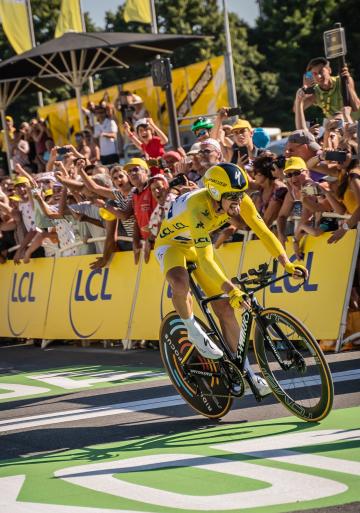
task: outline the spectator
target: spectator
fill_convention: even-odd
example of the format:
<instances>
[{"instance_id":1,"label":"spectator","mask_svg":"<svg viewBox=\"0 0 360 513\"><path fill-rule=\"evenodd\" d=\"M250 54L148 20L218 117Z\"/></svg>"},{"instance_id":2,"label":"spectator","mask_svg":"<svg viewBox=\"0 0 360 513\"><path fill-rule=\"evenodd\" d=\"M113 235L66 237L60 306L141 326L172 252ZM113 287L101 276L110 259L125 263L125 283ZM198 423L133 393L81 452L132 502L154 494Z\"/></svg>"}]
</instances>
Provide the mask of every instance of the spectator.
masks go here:
<instances>
[{"instance_id":1,"label":"spectator","mask_svg":"<svg viewBox=\"0 0 360 513\"><path fill-rule=\"evenodd\" d=\"M91 150L86 141L84 132L79 132L75 133L76 151L80 154L86 159L90 160L91 152Z\"/></svg>"},{"instance_id":2,"label":"spectator","mask_svg":"<svg viewBox=\"0 0 360 513\"><path fill-rule=\"evenodd\" d=\"M16 129L14 126L13 118L9 115L5 117L5 121L6 125L5 130L3 128L0 133L0 151L2 159L2 166L9 172L7 161L7 153L11 153L12 149L12 145L16 135ZM8 143L10 144L10 148L8 147Z\"/></svg>"},{"instance_id":3,"label":"spectator","mask_svg":"<svg viewBox=\"0 0 360 513\"><path fill-rule=\"evenodd\" d=\"M94 140L93 133L89 130L84 130L83 133L85 138L85 142L88 147L90 148L90 154L88 158L90 160L91 164L98 164L100 161L100 149L99 147Z\"/></svg>"},{"instance_id":4,"label":"spectator","mask_svg":"<svg viewBox=\"0 0 360 513\"><path fill-rule=\"evenodd\" d=\"M323 57L318 57L311 60L308 64L306 70L310 77L304 76L304 89L305 94L308 87L314 88L314 92L306 96L304 102L304 110L313 104L320 107L325 118L331 117L343 108L343 100L341 92L341 81L340 76L332 76L331 73L332 72L329 61ZM345 77L349 93L350 104L354 112L360 110L360 101L356 92L354 82L350 74L347 66L344 66L341 71L341 76Z\"/></svg>"},{"instance_id":5,"label":"spectator","mask_svg":"<svg viewBox=\"0 0 360 513\"><path fill-rule=\"evenodd\" d=\"M197 142L201 142L209 138L212 138L213 135L211 131L214 127L214 123L212 123L210 119L205 117L200 117L192 124L191 129L194 134L196 138Z\"/></svg>"},{"instance_id":6,"label":"spectator","mask_svg":"<svg viewBox=\"0 0 360 513\"><path fill-rule=\"evenodd\" d=\"M133 241L133 247L135 262L137 264L139 260L141 248L150 235L149 223L151 215L157 203L152 194L149 185L149 181L150 171L144 159L134 158L128 161L124 167L129 176L130 182L135 189L133 193L133 208L135 217ZM145 262L148 262L150 255L151 244L145 245Z\"/></svg>"},{"instance_id":7,"label":"spectator","mask_svg":"<svg viewBox=\"0 0 360 513\"><path fill-rule=\"evenodd\" d=\"M149 113L145 107L143 99L138 95L131 93L130 98L129 105L134 108L133 109L131 116L131 123L133 127L138 120L145 118L149 118Z\"/></svg>"},{"instance_id":8,"label":"spectator","mask_svg":"<svg viewBox=\"0 0 360 513\"><path fill-rule=\"evenodd\" d=\"M124 123L124 128L126 133L129 138L138 149L141 150L146 160L150 160L150 169L152 174L156 174L160 172L158 165L157 159L165 154L164 146L168 143L168 138L153 121L152 118L142 118L134 124L135 133L131 131L128 123ZM155 163L151 161L155 159Z\"/></svg>"},{"instance_id":9,"label":"spectator","mask_svg":"<svg viewBox=\"0 0 360 513\"><path fill-rule=\"evenodd\" d=\"M253 164L253 171L256 185L257 185L259 192L256 196L252 198L257 209L269 228L277 218L286 194L289 191L284 183L273 175L274 161L274 156L263 155L256 158Z\"/></svg>"},{"instance_id":10,"label":"spectator","mask_svg":"<svg viewBox=\"0 0 360 513\"><path fill-rule=\"evenodd\" d=\"M252 136L252 128L249 122L243 119L239 119L232 127L231 134L233 138L233 145L231 149L232 152L228 160L233 163L243 166L247 163L248 159L252 160L256 155L256 149L253 143Z\"/></svg>"},{"instance_id":11,"label":"spectator","mask_svg":"<svg viewBox=\"0 0 360 513\"><path fill-rule=\"evenodd\" d=\"M298 157L302 159L307 162L315 156L319 157L321 155L322 149L320 145L316 142L315 138L309 131L305 130L296 130L289 135L287 142L285 151L285 155L287 158L294 157ZM316 171L310 171L311 178L317 181L321 178L322 174Z\"/></svg>"},{"instance_id":12,"label":"spectator","mask_svg":"<svg viewBox=\"0 0 360 513\"><path fill-rule=\"evenodd\" d=\"M198 170L200 177L196 182L195 180L196 185L201 188L204 187L203 181L203 177L208 168L209 168L222 160L222 155L220 143L217 140L210 138L204 140L200 142L199 160L200 166Z\"/></svg>"},{"instance_id":13,"label":"spectator","mask_svg":"<svg viewBox=\"0 0 360 513\"><path fill-rule=\"evenodd\" d=\"M103 165L108 165L116 163L119 161L119 156L117 150L117 142L116 142L118 130L117 124L114 120L107 117L105 108L98 106L95 111L97 121L94 128L94 137L99 141L100 153L100 160Z\"/></svg>"}]
</instances>

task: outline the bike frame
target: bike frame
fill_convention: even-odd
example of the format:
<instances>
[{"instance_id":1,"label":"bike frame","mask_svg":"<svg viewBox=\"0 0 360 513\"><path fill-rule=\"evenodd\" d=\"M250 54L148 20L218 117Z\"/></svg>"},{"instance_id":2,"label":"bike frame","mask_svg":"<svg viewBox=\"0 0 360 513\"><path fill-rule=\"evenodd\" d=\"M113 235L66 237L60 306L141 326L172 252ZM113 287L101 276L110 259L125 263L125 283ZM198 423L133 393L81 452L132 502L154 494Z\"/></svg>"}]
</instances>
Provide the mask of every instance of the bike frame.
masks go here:
<instances>
[{"instance_id":1,"label":"bike frame","mask_svg":"<svg viewBox=\"0 0 360 513\"><path fill-rule=\"evenodd\" d=\"M196 264L188 264L188 268L190 284L190 288L195 298L207 320L211 330L208 335L215 335L220 343L221 347L228 359L234 363L243 374L244 370L245 361L248 351L251 330L254 319L260 328L265 339L271 347L280 365L284 365L283 364L274 347L270 338L267 334L265 325L259 313L264 309L260 304L255 296L255 293L291 275L287 273L279 277L268 280L261 281L261 277L257 280L249 280L247 275L244 279L237 280L237 283L249 298L251 309L243 311L236 357L235 361L225 341L222 333L219 329L208 307L210 302L229 298L224 294L207 297L204 297L202 290L193 278L192 273L196 268ZM250 290L246 284L255 283L260 280L260 284L260 285ZM278 335L282 335L280 329ZM253 391L255 394L256 386Z\"/></svg>"}]
</instances>

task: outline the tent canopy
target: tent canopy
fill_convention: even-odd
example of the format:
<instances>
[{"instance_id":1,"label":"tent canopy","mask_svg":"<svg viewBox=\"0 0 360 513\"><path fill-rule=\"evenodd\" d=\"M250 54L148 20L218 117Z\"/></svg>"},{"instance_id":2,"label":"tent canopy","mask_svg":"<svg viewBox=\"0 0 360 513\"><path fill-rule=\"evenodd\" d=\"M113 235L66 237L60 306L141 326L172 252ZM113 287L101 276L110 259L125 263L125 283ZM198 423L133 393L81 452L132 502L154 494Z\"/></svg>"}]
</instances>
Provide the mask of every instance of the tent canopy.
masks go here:
<instances>
[{"instance_id":1,"label":"tent canopy","mask_svg":"<svg viewBox=\"0 0 360 513\"><path fill-rule=\"evenodd\" d=\"M145 62L159 54L170 54L177 48L191 42L204 39L204 36L168 34L149 34L105 32L85 33L69 32L58 38L50 40L26 52L6 60L0 64L0 82L21 78L38 76L45 77L57 75L61 80L69 85L80 86L92 75L100 70L112 67L128 67L136 63Z\"/></svg>"}]
</instances>

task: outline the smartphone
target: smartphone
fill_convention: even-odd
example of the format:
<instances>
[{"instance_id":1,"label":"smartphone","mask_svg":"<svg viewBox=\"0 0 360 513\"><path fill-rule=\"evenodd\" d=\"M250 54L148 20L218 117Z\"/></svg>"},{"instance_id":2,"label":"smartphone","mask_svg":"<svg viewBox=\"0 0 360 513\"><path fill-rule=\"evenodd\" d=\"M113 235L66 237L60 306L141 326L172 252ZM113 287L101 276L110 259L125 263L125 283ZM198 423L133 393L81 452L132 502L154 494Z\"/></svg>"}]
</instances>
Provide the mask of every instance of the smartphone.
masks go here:
<instances>
[{"instance_id":1,"label":"smartphone","mask_svg":"<svg viewBox=\"0 0 360 513\"><path fill-rule=\"evenodd\" d=\"M175 187L179 185L187 185L187 180L185 174L178 174L173 180L169 182L169 187Z\"/></svg>"},{"instance_id":2,"label":"smartphone","mask_svg":"<svg viewBox=\"0 0 360 513\"><path fill-rule=\"evenodd\" d=\"M236 116L241 114L241 109L238 107L234 107L232 108L228 108L227 107L226 112L228 116L229 117Z\"/></svg>"},{"instance_id":3,"label":"smartphone","mask_svg":"<svg viewBox=\"0 0 360 513\"><path fill-rule=\"evenodd\" d=\"M57 150L58 155L65 155L69 151L67 147L59 147Z\"/></svg>"},{"instance_id":4,"label":"smartphone","mask_svg":"<svg viewBox=\"0 0 360 513\"><path fill-rule=\"evenodd\" d=\"M239 150L240 156L246 156L244 155L248 156L248 150L247 146L242 146L238 148L240 149Z\"/></svg>"},{"instance_id":5,"label":"smartphone","mask_svg":"<svg viewBox=\"0 0 360 513\"><path fill-rule=\"evenodd\" d=\"M305 185L305 186L301 188L301 192L305 195L309 196L314 195L319 195L319 192L316 186L311 184L307 185Z\"/></svg>"},{"instance_id":6,"label":"smartphone","mask_svg":"<svg viewBox=\"0 0 360 513\"><path fill-rule=\"evenodd\" d=\"M312 87L302 87L303 92L306 94L314 94L315 90L315 86L310 86Z\"/></svg>"},{"instance_id":7,"label":"smartphone","mask_svg":"<svg viewBox=\"0 0 360 513\"><path fill-rule=\"evenodd\" d=\"M311 71L307 71L306 73L305 71L305 78L308 79L313 79L313 73Z\"/></svg>"},{"instance_id":8,"label":"smartphone","mask_svg":"<svg viewBox=\"0 0 360 513\"><path fill-rule=\"evenodd\" d=\"M148 165L153 166L160 166L158 165L162 162L159 162L159 159L151 158L147 160Z\"/></svg>"},{"instance_id":9,"label":"smartphone","mask_svg":"<svg viewBox=\"0 0 360 513\"><path fill-rule=\"evenodd\" d=\"M325 151L324 158L325 160L338 162L341 163L345 162L347 155L348 154L344 151Z\"/></svg>"}]
</instances>

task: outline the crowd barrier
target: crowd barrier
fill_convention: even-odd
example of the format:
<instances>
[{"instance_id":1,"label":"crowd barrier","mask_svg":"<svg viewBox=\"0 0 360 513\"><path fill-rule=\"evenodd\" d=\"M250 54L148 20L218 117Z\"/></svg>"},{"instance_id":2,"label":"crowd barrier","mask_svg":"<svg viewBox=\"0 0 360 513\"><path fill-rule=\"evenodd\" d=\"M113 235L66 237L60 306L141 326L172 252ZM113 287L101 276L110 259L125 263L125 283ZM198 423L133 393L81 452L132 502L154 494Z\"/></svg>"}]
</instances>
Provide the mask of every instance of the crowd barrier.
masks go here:
<instances>
[{"instance_id":1,"label":"crowd barrier","mask_svg":"<svg viewBox=\"0 0 360 513\"><path fill-rule=\"evenodd\" d=\"M92 271L88 265L94 261L94 255L71 257L34 259L28 264L15 265L10 261L0 267L0 336L51 339L157 339L161 319L172 307L170 291L152 254L148 265L141 259L139 265L134 264L132 252L121 252L115 254L109 267ZM271 286L261 293L261 301L267 306L278 306L293 313L308 326L317 339L337 339L340 346L346 327L346 318L359 244L359 229L350 231L336 244L328 245L329 232L317 238L307 237L304 248L305 256L304 261L310 277L301 289L296 281L288 278ZM228 276L235 276L270 259L269 254L260 241L245 238L244 242L226 244L217 251L217 256L224 267ZM287 249L291 262L296 259L288 242Z\"/></svg>"}]
</instances>

